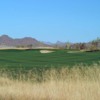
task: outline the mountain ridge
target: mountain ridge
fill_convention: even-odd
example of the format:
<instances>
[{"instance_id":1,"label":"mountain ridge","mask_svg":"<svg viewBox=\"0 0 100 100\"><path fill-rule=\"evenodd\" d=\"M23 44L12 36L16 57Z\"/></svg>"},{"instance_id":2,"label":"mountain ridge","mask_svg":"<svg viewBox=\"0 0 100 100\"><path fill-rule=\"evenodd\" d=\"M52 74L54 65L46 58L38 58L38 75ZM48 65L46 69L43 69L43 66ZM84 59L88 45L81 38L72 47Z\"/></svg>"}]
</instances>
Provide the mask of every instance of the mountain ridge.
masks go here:
<instances>
[{"instance_id":1,"label":"mountain ridge","mask_svg":"<svg viewBox=\"0 0 100 100\"><path fill-rule=\"evenodd\" d=\"M23 45L27 46L25 45L30 45L30 44L34 46L35 47L39 47L50 46L46 44L41 42L36 39L31 37L17 38L11 38L10 36L3 34L5 35L1 35L0 38L0 45L13 46Z\"/></svg>"}]
</instances>

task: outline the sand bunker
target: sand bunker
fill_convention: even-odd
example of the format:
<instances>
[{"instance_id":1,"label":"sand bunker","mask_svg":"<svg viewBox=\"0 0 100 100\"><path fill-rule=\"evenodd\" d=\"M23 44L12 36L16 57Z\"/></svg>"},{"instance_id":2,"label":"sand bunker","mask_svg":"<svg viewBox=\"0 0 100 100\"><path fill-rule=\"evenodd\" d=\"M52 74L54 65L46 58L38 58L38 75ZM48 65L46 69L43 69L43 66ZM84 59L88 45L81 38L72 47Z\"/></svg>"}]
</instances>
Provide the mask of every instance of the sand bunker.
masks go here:
<instances>
[{"instance_id":1,"label":"sand bunker","mask_svg":"<svg viewBox=\"0 0 100 100\"><path fill-rule=\"evenodd\" d=\"M55 51L47 50L40 50L40 53L51 53Z\"/></svg>"},{"instance_id":2,"label":"sand bunker","mask_svg":"<svg viewBox=\"0 0 100 100\"><path fill-rule=\"evenodd\" d=\"M66 53L81 53L83 51L69 51Z\"/></svg>"}]
</instances>

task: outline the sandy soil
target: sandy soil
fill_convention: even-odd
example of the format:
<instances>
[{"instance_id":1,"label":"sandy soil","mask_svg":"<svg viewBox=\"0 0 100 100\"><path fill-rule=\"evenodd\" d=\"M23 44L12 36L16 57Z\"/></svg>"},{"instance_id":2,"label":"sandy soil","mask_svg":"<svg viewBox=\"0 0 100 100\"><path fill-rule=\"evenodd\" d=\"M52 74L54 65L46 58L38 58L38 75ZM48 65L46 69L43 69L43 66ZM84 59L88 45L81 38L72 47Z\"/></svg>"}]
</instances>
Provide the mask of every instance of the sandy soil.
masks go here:
<instances>
[{"instance_id":1,"label":"sandy soil","mask_svg":"<svg viewBox=\"0 0 100 100\"><path fill-rule=\"evenodd\" d=\"M51 53L55 51L47 50L40 50L40 53Z\"/></svg>"}]
</instances>

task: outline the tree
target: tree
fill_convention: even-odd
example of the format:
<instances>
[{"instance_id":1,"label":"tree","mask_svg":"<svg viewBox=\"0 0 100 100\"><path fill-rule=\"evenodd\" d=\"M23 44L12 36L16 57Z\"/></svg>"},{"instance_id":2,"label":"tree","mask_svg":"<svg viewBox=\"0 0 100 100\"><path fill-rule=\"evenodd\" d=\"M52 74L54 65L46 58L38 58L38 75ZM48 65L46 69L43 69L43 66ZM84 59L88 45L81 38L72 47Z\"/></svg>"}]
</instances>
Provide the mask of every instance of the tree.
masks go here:
<instances>
[{"instance_id":1,"label":"tree","mask_svg":"<svg viewBox=\"0 0 100 100\"><path fill-rule=\"evenodd\" d=\"M82 50L86 48L85 45L85 43L80 43L80 50Z\"/></svg>"},{"instance_id":2,"label":"tree","mask_svg":"<svg viewBox=\"0 0 100 100\"><path fill-rule=\"evenodd\" d=\"M66 44L66 49L70 49L71 45L68 41Z\"/></svg>"},{"instance_id":3,"label":"tree","mask_svg":"<svg viewBox=\"0 0 100 100\"><path fill-rule=\"evenodd\" d=\"M31 44L30 44L26 46L30 49L32 49L33 45Z\"/></svg>"},{"instance_id":4,"label":"tree","mask_svg":"<svg viewBox=\"0 0 100 100\"><path fill-rule=\"evenodd\" d=\"M98 49L98 42L92 41L90 49L91 50L93 51Z\"/></svg>"}]
</instances>

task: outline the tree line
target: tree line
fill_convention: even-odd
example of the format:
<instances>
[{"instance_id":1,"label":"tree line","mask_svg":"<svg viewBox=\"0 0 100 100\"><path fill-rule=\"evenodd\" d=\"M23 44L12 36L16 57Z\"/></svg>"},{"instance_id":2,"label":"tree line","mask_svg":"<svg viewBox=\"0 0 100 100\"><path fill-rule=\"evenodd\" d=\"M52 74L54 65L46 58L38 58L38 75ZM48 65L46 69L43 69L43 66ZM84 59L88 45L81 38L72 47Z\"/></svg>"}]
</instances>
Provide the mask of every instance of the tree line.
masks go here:
<instances>
[{"instance_id":1,"label":"tree line","mask_svg":"<svg viewBox=\"0 0 100 100\"><path fill-rule=\"evenodd\" d=\"M91 51L100 50L100 38L96 38L98 39L91 41L87 43L73 43L73 44L68 42L67 44L66 42L66 49L70 49L83 50L90 50Z\"/></svg>"}]
</instances>

